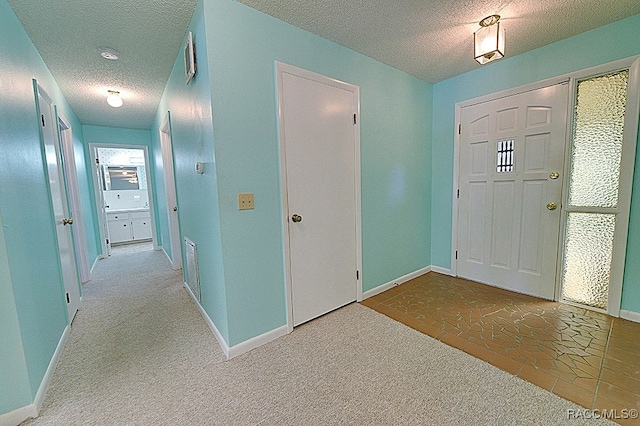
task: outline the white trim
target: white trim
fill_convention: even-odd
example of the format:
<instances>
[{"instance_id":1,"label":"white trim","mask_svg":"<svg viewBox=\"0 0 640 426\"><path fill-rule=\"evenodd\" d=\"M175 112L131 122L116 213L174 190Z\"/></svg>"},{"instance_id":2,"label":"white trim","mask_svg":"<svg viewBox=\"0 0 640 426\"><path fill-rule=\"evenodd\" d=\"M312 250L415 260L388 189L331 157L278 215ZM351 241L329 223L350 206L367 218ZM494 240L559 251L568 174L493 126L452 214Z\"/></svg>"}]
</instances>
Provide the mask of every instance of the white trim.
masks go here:
<instances>
[{"instance_id":1,"label":"white trim","mask_svg":"<svg viewBox=\"0 0 640 426\"><path fill-rule=\"evenodd\" d=\"M282 203L282 221L285 274L285 286L287 313L287 333L293 331L293 302L290 255L290 238L288 226L288 208L286 166L284 130L284 118L282 109L283 101L283 74L286 73L345 90L353 93L354 103L354 111L357 118L354 127L355 162L354 167L355 180L356 236L356 269L360 272L356 284L356 301L363 300L362 279L362 221L361 198L360 133L360 96L359 87L354 85L294 66L276 61L275 68L278 121L277 129L279 142L280 176L280 184Z\"/></svg>"},{"instance_id":2,"label":"white trim","mask_svg":"<svg viewBox=\"0 0 640 426\"><path fill-rule=\"evenodd\" d=\"M242 342L229 348L228 360L243 354L285 335L288 334L288 328L287 324Z\"/></svg>"},{"instance_id":3,"label":"white trim","mask_svg":"<svg viewBox=\"0 0 640 426\"><path fill-rule=\"evenodd\" d=\"M172 259L171 258L165 249L165 247L164 246L160 246L157 250L161 250L164 254L171 265L173 265Z\"/></svg>"},{"instance_id":4,"label":"white trim","mask_svg":"<svg viewBox=\"0 0 640 426\"><path fill-rule=\"evenodd\" d=\"M363 300L374 296L388 290L393 287L402 284L427 273L432 271L432 266L425 267L395 279L381 285L363 293Z\"/></svg>"},{"instance_id":5,"label":"white trim","mask_svg":"<svg viewBox=\"0 0 640 426\"><path fill-rule=\"evenodd\" d=\"M0 417L0 426L13 426L21 424L24 421L28 419L38 417L38 411L35 405L33 403L7 413L1 414Z\"/></svg>"},{"instance_id":6,"label":"white trim","mask_svg":"<svg viewBox=\"0 0 640 426\"><path fill-rule=\"evenodd\" d=\"M195 296L186 282L183 282L183 286L192 299L196 306L200 312L207 325L216 339L226 358L229 359L230 349L223 337L209 316Z\"/></svg>"},{"instance_id":7,"label":"white trim","mask_svg":"<svg viewBox=\"0 0 640 426\"><path fill-rule=\"evenodd\" d=\"M437 273L450 276L455 277L455 275L451 269L449 269L437 266L432 265L430 268L431 268L431 271Z\"/></svg>"},{"instance_id":8,"label":"white trim","mask_svg":"<svg viewBox=\"0 0 640 426\"><path fill-rule=\"evenodd\" d=\"M105 258L100 255L96 257L93 264L90 269L90 274L92 274L95 268L100 260L104 259Z\"/></svg>"},{"instance_id":9,"label":"white trim","mask_svg":"<svg viewBox=\"0 0 640 426\"><path fill-rule=\"evenodd\" d=\"M241 355L254 349L270 342L289 333L287 324L242 342L236 345L229 347L223 337L205 310L197 300L187 283L183 282L183 285L194 302L217 341L225 356L228 360Z\"/></svg>"},{"instance_id":10,"label":"white trim","mask_svg":"<svg viewBox=\"0 0 640 426\"><path fill-rule=\"evenodd\" d=\"M37 412L39 412L44 401L45 396L50 384L58 362L70 333L70 325L67 325L61 337L51 360L35 397L34 402Z\"/></svg>"},{"instance_id":11,"label":"white trim","mask_svg":"<svg viewBox=\"0 0 640 426\"><path fill-rule=\"evenodd\" d=\"M640 313L632 311L626 310L620 310L620 318L621 318L639 323L640 323Z\"/></svg>"},{"instance_id":12,"label":"white trim","mask_svg":"<svg viewBox=\"0 0 640 426\"><path fill-rule=\"evenodd\" d=\"M28 405L0 415L0 426L12 426L17 425L30 418L36 418L43 404L45 396L50 384L60 357L68 339L70 332L70 325L67 325L63 332L39 387L35 397L34 402Z\"/></svg>"}]
</instances>

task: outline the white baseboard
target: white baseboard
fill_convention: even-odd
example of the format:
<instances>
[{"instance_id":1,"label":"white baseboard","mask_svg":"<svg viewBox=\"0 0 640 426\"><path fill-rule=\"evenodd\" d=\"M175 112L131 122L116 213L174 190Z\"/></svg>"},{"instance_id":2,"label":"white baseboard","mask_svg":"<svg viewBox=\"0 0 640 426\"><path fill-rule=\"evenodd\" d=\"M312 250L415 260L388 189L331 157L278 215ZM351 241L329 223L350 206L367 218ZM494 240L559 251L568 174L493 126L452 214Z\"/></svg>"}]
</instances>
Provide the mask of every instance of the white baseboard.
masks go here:
<instances>
[{"instance_id":1,"label":"white baseboard","mask_svg":"<svg viewBox=\"0 0 640 426\"><path fill-rule=\"evenodd\" d=\"M43 405L45 395L51 382L56 367L65 345L68 339L70 331L70 326L67 325L62 335L52 358L46 371L43 379L35 397L34 403L38 413Z\"/></svg>"},{"instance_id":2,"label":"white baseboard","mask_svg":"<svg viewBox=\"0 0 640 426\"><path fill-rule=\"evenodd\" d=\"M433 265L430 267L432 272L434 272L450 276L453 276L453 274L451 269L443 268L444 267L434 266Z\"/></svg>"},{"instance_id":3,"label":"white baseboard","mask_svg":"<svg viewBox=\"0 0 640 426\"><path fill-rule=\"evenodd\" d=\"M363 300L372 297L385 291L397 285L403 284L408 281L431 271L432 267L428 266L388 282L377 287L373 289L367 291L363 293Z\"/></svg>"},{"instance_id":4,"label":"white baseboard","mask_svg":"<svg viewBox=\"0 0 640 426\"><path fill-rule=\"evenodd\" d=\"M28 419L37 417L38 413L38 409L34 403L25 406L17 409L7 413L0 415L0 426L15 426Z\"/></svg>"},{"instance_id":5,"label":"white baseboard","mask_svg":"<svg viewBox=\"0 0 640 426\"><path fill-rule=\"evenodd\" d=\"M98 263L103 257L99 256L94 260L93 264L90 269L90 278L93 273L94 269Z\"/></svg>"},{"instance_id":6,"label":"white baseboard","mask_svg":"<svg viewBox=\"0 0 640 426\"><path fill-rule=\"evenodd\" d=\"M35 397L34 402L28 405L4 414L0 415L0 426L15 426L28 419L37 417L44 401L45 396L50 384L58 362L68 338L70 331L70 327L68 324L65 328L43 378Z\"/></svg>"},{"instance_id":7,"label":"white baseboard","mask_svg":"<svg viewBox=\"0 0 640 426\"><path fill-rule=\"evenodd\" d=\"M233 346L229 350L228 359L230 359L243 354L251 350L268 343L278 338L288 334L288 327L286 324L282 326L245 341Z\"/></svg>"},{"instance_id":8,"label":"white baseboard","mask_svg":"<svg viewBox=\"0 0 640 426\"><path fill-rule=\"evenodd\" d=\"M227 359L231 359L272 341L288 333L288 328L286 324L280 327L230 347L228 345L211 319L192 292L187 283L183 283L183 285L193 300L208 326L214 335Z\"/></svg>"},{"instance_id":9,"label":"white baseboard","mask_svg":"<svg viewBox=\"0 0 640 426\"><path fill-rule=\"evenodd\" d=\"M228 359L230 358L229 355L230 350L229 347L221 334L209 316L195 296L188 285L188 284L183 282L183 286L191 297L204 319L208 327L209 327L226 357Z\"/></svg>"},{"instance_id":10,"label":"white baseboard","mask_svg":"<svg viewBox=\"0 0 640 426\"><path fill-rule=\"evenodd\" d=\"M640 323L640 313L632 311L626 310L620 310L620 318L626 319L632 321Z\"/></svg>"}]
</instances>

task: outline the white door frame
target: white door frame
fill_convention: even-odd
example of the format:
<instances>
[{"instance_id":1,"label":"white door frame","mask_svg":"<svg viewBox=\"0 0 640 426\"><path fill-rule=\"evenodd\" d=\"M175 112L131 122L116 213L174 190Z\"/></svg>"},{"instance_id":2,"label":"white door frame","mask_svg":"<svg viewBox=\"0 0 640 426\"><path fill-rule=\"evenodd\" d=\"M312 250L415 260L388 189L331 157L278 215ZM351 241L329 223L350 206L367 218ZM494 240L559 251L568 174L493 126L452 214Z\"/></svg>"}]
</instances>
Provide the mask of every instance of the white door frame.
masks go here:
<instances>
[{"instance_id":1,"label":"white door frame","mask_svg":"<svg viewBox=\"0 0 640 426\"><path fill-rule=\"evenodd\" d=\"M458 193L459 183L459 150L460 136L459 131L461 108L494 100L569 81L571 93L575 92L576 80L591 76L613 72L617 70L629 69L629 87L638 87L640 83L640 55L598 66L487 95L457 103L455 109L454 150L452 207L451 276L457 276ZM618 215L622 223L616 225L614 249L611 273L608 314L619 317L621 301L629 217L630 199L633 181L633 171L635 163L635 147L637 139L639 106L640 100L637 90L635 99L629 99L625 119L624 140L629 142L628 147L623 147L621 171L627 169L621 175L619 198L621 206L621 213L626 209L626 215ZM571 127L571 119L575 101L574 94L568 104L569 112L567 122L568 130L566 134L565 149L570 149ZM557 264L555 301L560 299L560 280L562 264L562 247L559 245L559 258ZM567 171L570 161L566 158L563 185L563 206L566 202L569 175ZM566 216L563 211L560 232L561 239L564 234L566 226ZM628 122L633 119L636 125ZM632 155L625 155L628 151Z\"/></svg>"},{"instance_id":2,"label":"white door frame","mask_svg":"<svg viewBox=\"0 0 640 426\"><path fill-rule=\"evenodd\" d=\"M288 332L293 331L293 293L292 286L290 252L289 217L287 193L288 194L285 151L284 118L282 106L284 101L283 94L283 74L290 74L317 82L349 91L353 93L357 119L354 126L355 160L354 171L355 175L356 243L356 265L358 273L357 282L357 301L362 301L362 249L361 226L361 178L360 155L360 112L359 87L300 68L276 61L276 82L278 109L278 126L282 204L282 222L285 268L285 286L287 310L287 324Z\"/></svg>"},{"instance_id":3,"label":"white door frame","mask_svg":"<svg viewBox=\"0 0 640 426\"><path fill-rule=\"evenodd\" d=\"M107 238L106 231L106 214L100 214L104 209L104 201L102 193L102 185L98 178L100 171L99 169L97 148L128 149L138 149L144 151L145 167L145 171L147 182L147 189L149 201L150 222L151 226L153 246L154 250L158 250L155 215L155 211L153 199L153 184L151 178L151 174L148 147L144 145L110 144L103 143L89 143L89 149L91 154L93 181L95 197L95 203L98 219L102 251L100 258L107 258L110 250L106 242Z\"/></svg>"},{"instance_id":4,"label":"white door frame","mask_svg":"<svg viewBox=\"0 0 640 426\"><path fill-rule=\"evenodd\" d=\"M78 178L75 159L75 153L73 143L72 130L67 119L58 114L57 107L55 109L59 127L58 131L60 139L63 157L64 175L66 183L67 195L69 206L75 225L72 230L81 284L90 281L90 272L84 222L79 195Z\"/></svg>"},{"instance_id":5,"label":"white door frame","mask_svg":"<svg viewBox=\"0 0 640 426\"><path fill-rule=\"evenodd\" d=\"M163 168L163 175L165 187L167 215L170 238L171 256L170 261L173 270L178 270L182 268L182 243L180 237L180 232L179 215L173 156L173 150L171 128L171 121L170 112L168 112L160 129L160 137ZM177 213L174 216L172 210Z\"/></svg>"}]
</instances>

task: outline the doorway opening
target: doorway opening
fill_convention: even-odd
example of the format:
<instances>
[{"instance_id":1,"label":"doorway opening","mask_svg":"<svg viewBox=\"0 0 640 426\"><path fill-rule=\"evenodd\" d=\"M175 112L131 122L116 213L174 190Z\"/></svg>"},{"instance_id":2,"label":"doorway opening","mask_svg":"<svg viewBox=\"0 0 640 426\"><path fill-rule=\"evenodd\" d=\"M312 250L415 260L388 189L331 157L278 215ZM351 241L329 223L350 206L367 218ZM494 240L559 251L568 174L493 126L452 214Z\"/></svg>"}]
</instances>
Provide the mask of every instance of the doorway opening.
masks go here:
<instances>
[{"instance_id":1,"label":"doorway opening","mask_svg":"<svg viewBox=\"0 0 640 426\"><path fill-rule=\"evenodd\" d=\"M148 154L148 147L142 146L90 144L90 148L94 158L94 183L102 247L102 258L110 256L115 248L140 244L140 246L152 250L157 249L154 212Z\"/></svg>"}]
</instances>

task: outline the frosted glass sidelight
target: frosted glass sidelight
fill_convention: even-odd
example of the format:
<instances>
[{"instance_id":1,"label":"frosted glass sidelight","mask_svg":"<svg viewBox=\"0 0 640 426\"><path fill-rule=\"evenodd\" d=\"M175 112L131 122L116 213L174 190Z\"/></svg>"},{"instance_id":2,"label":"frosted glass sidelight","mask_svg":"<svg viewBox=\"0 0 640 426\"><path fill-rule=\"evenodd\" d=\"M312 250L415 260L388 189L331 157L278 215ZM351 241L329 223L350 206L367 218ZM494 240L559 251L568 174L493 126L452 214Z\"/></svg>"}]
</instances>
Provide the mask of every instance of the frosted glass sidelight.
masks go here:
<instances>
[{"instance_id":1,"label":"frosted glass sidelight","mask_svg":"<svg viewBox=\"0 0 640 426\"><path fill-rule=\"evenodd\" d=\"M592 78L578 82L576 105L574 119L574 128L571 165L569 199L570 206L600 207L617 207L623 132L629 72L625 71Z\"/></svg>"},{"instance_id":2,"label":"frosted glass sidelight","mask_svg":"<svg viewBox=\"0 0 640 426\"><path fill-rule=\"evenodd\" d=\"M577 213L569 213L567 220L563 274L562 299L602 309L607 309L615 222L615 214Z\"/></svg>"}]
</instances>

